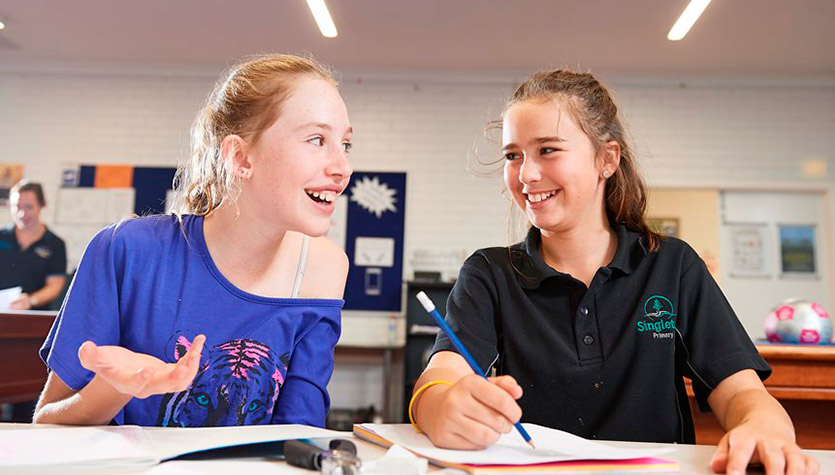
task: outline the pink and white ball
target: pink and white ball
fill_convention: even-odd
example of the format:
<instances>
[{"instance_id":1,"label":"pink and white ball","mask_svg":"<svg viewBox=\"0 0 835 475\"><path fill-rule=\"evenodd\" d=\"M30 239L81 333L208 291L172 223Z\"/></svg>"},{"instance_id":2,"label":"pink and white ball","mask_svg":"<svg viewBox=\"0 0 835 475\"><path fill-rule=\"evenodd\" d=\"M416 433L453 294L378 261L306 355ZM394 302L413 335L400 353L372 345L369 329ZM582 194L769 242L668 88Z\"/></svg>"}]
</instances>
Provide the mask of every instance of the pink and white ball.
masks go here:
<instances>
[{"instance_id":1,"label":"pink and white ball","mask_svg":"<svg viewBox=\"0 0 835 475\"><path fill-rule=\"evenodd\" d=\"M833 332L832 320L827 311L817 303L799 299L791 299L783 302L776 307L766 316L764 324L767 339L772 342L813 344L827 344L832 342Z\"/></svg>"}]
</instances>

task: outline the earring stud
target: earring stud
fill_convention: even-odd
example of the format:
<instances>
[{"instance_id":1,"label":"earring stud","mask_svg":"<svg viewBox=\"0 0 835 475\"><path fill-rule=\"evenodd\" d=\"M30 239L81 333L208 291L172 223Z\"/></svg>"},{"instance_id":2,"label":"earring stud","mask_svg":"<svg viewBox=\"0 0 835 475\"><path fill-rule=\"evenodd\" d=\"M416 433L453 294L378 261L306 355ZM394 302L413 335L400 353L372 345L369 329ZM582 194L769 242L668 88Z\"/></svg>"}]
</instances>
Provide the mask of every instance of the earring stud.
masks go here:
<instances>
[{"instance_id":1,"label":"earring stud","mask_svg":"<svg viewBox=\"0 0 835 475\"><path fill-rule=\"evenodd\" d=\"M602 175L604 179L608 179L611 175L611 172L607 170L604 170L602 174Z\"/></svg>"}]
</instances>

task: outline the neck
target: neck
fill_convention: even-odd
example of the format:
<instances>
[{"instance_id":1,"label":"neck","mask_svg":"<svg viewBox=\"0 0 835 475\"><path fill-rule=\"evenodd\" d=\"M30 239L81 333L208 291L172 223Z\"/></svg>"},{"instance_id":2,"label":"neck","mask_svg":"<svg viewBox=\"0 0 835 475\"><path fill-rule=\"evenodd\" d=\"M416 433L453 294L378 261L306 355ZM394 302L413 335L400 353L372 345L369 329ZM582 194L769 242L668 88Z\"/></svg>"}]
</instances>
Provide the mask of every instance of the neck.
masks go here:
<instances>
[{"instance_id":1,"label":"neck","mask_svg":"<svg viewBox=\"0 0 835 475\"><path fill-rule=\"evenodd\" d=\"M576 226L570 229L557 231L541 230L541 252L543 260L551 267L563 273L567 273L589 285L598 269L609 264L614 256L617 246L617 234L611 229L604 212L599 219L584 222L582 226Z\"/></svg>"},{"instance_id":2,"label":"neck","mask_svg":"<svg viewBox=\"0 0 835 475\"><path fill-rule=\"evenodd\" d=\"M25 235L29 235L29 236L38 234L45 231L45 227L42 223L38 221L27 226L20 225L16 227L18 233Z\"/></svg>"},{"instance_id":3,"label":"neck","mask_svg":"<svg viewBox=\"0 0 835 475\"><path fill-rule=\"evenodd\" d=\"M233 203L225 203L204 219L204 235L207 247L216 265L228 278L239 275L248 280L246 276L260 276L273 264L286 234L286 230L276 230L274 223L265 222L255 215L241 210L239 215Z\"/></svg>"}]
</instances>

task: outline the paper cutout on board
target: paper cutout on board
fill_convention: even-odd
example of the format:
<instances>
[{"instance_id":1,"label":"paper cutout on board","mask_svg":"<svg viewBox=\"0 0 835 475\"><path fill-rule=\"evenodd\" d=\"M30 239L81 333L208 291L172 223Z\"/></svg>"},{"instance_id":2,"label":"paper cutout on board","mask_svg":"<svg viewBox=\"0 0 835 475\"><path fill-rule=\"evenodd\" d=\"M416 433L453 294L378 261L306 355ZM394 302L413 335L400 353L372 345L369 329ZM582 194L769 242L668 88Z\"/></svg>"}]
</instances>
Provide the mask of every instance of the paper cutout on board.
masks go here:
<instances>
[{"instance_id":1,"label":"paper cutout on board","mask_svg":"<svg viewBox=\"0 0 835 475\"><path fill-rule=\"evenodd\" d=\"M380 183L379 178L375 175L373 178L365 177L357 181L351 189L351 201L358 203L363 208L380 218L384 212L388 211L397 212L395 204L397 201L396 194L398 190L390 188L384 183Z\"/></svg>"},{"instance_id":2,"label":"paper cutout on board","mask_svg":"<svg viewBox=\"0 0 835 475\"><path fill-rule=\"evenodd\" d=\"M355 241L354 256L354 265L359 266L382 267L392 267L394 264L394 256L395 242L393 238L385 237L357 237Z\"/></svg>"}]
</instances>

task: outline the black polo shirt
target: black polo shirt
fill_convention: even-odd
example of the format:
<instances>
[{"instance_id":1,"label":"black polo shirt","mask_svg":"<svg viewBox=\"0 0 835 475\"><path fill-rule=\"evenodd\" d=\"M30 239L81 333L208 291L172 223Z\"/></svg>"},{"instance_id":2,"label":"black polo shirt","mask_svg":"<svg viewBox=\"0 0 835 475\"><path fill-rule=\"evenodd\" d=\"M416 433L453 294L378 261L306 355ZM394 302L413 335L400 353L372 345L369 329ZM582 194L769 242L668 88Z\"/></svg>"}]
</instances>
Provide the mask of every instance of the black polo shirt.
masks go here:
<instances>
[{"instance_id":1,"label":"black polo shirt","mask_svg":"<svg viewBox=\"0 0 835 475\"><path fill-rule=\"evenodd\" d=\"M464 264L447 303L447 320L486 374L494 366L498 375L513 375L525 392L519 403L523 411L523 421L558 428L590 439L695 443L695 435L683 377L691 379L701 409L709 410L706 399L721 380L743 369L754 368L763 380L772 372L754 346L701 259L684 241L668 237L655 252L649 253L641 236L615 223L619 243L611 264L598 270L589 287L572 276L555 271L543 261L539 249L542 235L533 227L525 241L510 248L489 248L476 251ZM455 349L449 340L440 333L432 352Z\"/></svg>"},{"instance_id":2,"label":"black polo shirt","mask_svg":"<svg viewBox=\"0 0 835 475\"><path fill-rule=\"evenodd\" d=\"M65 244L63 240L47 229L42 237L25 250L21 250L15 234L14 225L0 229L0 289L21 286L24 293L32 293L44 287L48 276L53 275L65 275L67 262Z\"/></svg>"}]
</instances>

